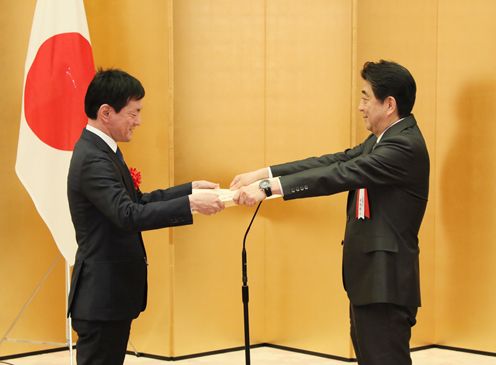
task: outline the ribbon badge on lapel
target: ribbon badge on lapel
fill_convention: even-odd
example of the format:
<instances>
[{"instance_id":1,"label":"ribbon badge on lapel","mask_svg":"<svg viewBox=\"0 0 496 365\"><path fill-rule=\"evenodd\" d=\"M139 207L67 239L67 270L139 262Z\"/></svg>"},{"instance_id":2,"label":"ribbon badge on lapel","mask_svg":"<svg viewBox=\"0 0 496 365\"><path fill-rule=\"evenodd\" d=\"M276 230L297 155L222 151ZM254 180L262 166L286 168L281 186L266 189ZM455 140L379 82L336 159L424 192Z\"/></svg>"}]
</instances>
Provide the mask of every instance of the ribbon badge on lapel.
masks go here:
<instances>
[{"instance_id":1,"label":"ribbon badge on lapel","mask_svg":"<svg viewBox=\"0 0 496 365\"><path fill-rule=\"evenodd\" d=\"M359 219L366 219L364 218L370 219L370 211L368 197L367 189L365 188L361 188L357 190L356 205L356 218Z\"/></svg>"},{"instance_id":2,"label":"ribbon badge on lapel","mask_svg":"<svg viewBox=\"0 0 496 365\"><path fill-rule=\"evenodd\" d=\"M141 176L141 172L136 169L137 168L131 167L130 166L129 170L135 189L139 191L141 183L142 178Z\"/></svg>"}]
</instances>

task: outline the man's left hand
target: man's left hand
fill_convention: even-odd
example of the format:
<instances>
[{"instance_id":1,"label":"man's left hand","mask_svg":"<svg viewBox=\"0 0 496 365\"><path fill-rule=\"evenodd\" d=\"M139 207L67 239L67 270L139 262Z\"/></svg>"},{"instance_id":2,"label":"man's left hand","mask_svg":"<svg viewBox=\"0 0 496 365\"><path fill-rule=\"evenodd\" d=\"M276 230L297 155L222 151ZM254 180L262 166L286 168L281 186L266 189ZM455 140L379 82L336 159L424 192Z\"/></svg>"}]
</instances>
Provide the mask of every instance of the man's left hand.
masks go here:
<instances>
[{"instance_id":1,"label":"man's left hand","mask_svg":"<svg viewBox=\"0 0 496 365\"><path fill-rule=\"evenodd\" d=\"M215 183L208 181L204 180L201 180L197 181L193 181L192 184L192 188L195 189L216 189L220 187L221 186L217 183Z\"/></svg>"}]
</instances>

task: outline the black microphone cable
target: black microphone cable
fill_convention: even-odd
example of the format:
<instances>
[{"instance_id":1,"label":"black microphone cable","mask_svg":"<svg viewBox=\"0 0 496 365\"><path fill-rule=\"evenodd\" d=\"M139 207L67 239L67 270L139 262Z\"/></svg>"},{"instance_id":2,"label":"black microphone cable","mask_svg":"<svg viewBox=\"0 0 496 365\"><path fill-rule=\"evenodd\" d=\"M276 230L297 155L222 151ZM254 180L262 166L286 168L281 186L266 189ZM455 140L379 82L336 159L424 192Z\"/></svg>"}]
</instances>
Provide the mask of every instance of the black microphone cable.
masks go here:
<instances>
[{"instance_id":1,"label":"black microphone cable","mask_svg":"<svg viewBox=\"0 0 496 365\"><path fill-rule=\"evenodd\" d=\"M243 238L242 259L242 297L244 313L244 324L245 346L245 361L246 365L250 365L250 346L249 323L249 313L248 309L249 295L249 289L247 284L248 280L247 275L247 266L246 243L246 239L255 218L263 201L262 199L259 203L255 211L248 227Z\"/></svg>"}]
</instances>

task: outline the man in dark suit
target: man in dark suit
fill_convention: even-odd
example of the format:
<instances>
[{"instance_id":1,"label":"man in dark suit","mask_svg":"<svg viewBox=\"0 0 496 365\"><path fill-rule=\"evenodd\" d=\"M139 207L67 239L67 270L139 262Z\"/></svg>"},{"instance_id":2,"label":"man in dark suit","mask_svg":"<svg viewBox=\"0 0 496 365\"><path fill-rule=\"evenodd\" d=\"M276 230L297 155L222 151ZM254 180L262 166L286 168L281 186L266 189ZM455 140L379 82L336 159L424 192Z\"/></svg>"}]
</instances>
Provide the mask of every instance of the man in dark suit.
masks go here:
<instances>
[{"instance_id":1,"label":"man in dark suit","mask_svg":"<svg viewBox=\"0 0 496 365\"><path fill-rule=\"evenodd\" d=\"M82 365L119 365L123 363L132 320L146 307L147 289L147 259L141 231L189 224L193 224L192 213L213 214L223 209L224 205L215 194L192 194L192 188L215 188L219 185L206 181L198 181L148 193L142 193L128 170L116 142L130 142L135 127L141 124L140 114L145 93L144 88L138 80L125 72L118 70L98 71L88 88L85 98L85 111L89 119L88 123L74 149L68 176L68 198L78 246L69 296L69 312L74 330L78 333L77 350L77 364Z\"/></svg>"},{"instance_id":2,"label":"man in dark suit","mask_svg":"<svg viewBox=\"0 0 496 365\"><path fill-rule=\"evenodd\" d=\"M236 176L231 184L231 189L240 189L233 198L237 203L251 206L273 194L282 194L285 200L326 195L349 191L347 205L347 221L343 244L343 282L350 301L350 322L353 345L360 365L411 365L409 346L411 327L415 324L417 309L420 305L418 232L427 204L429 180L429 158L424 139L411 112L415 101L416 87L415 81L408 70L394 62L366 62L360 74L364 81L359 109L363 116L366 128L372 133L362 144L341 152L265 168Z\"/></svg>"}]
</instances>

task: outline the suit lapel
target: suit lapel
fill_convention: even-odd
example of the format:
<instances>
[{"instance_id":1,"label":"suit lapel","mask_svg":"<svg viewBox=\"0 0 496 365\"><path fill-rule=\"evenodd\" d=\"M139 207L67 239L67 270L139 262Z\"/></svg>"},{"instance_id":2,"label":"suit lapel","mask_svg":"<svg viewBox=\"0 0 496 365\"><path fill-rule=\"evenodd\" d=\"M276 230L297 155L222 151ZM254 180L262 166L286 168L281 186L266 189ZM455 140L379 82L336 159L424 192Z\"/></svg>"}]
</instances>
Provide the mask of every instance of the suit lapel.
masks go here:
<instances>
[{"instance_id":1,"label":"suit lapel","mask_svg":"<svg viewBox=\"0 0 496 365\"><path fill-rule=\"evenodd\" d=\"M416 124L416 122L412 114L397 124L388 129L383 135L379 144L383 141L386 137L395 135L399 133L406 128L410 128ZM363 143L362 155L366 155L372 152L377 145L377 138L375 135L371 134ZM358 190L350 190L348 195L347 204L349 217L352 217L355 211L356 203L356 195Z\"/></svg>"},{"instance_id":2,"label":"suit lapel","mask_svg":"<svg viewBox=\"0 0 496 365\"><path fill-rule=\"evenodd\" d=\"M381 141L382 141L388 137L393 136L399 133L405 129L413 126L416 125L416 121L412 113L410 116L406 117L401 121L391 127L385 131L384 135L382 136Z\"/></svg>"},{"instance_id":3,"label":"suit lapel","mask_svg":"<svg viewBox=\"0 0 496 365\"><path fill-rule=\"evenodd\" d=\"M98 149L107 154L120 174L125 187L131 197L133 201L137 201L137 197L133 182L129 171L125 163L119 159L114 151L99 137L95 134L85 129L83 131L83 136L91 141Z\"/></svg>"},{"instance_id":4,"label":"suit lapel","mask_svg":"<svg viewBox=\"0 0 496 365\"><path fill-rule=\"evenodd\" d=\"M133 181L128 168L124 161L121 161L116 154L112 151L108 152L108 153L114 164L116 166L120 173L123 179L125 185L129 193L133 200L134 201L138 200L137 199L136 192Z\"/></svg>"},{"instance_id":5,"label":"suit lapel","mask_svg":"<svg viewBox=\"0 0 496 365\"><path fill-rule=\"evenodd\" d=\"M377 138L375 135L371 135L371 137L366 140L364 146L363 150L362 155L365 155L371 152L375 146L376 144Z\"/></svg>"}]
</instances>

